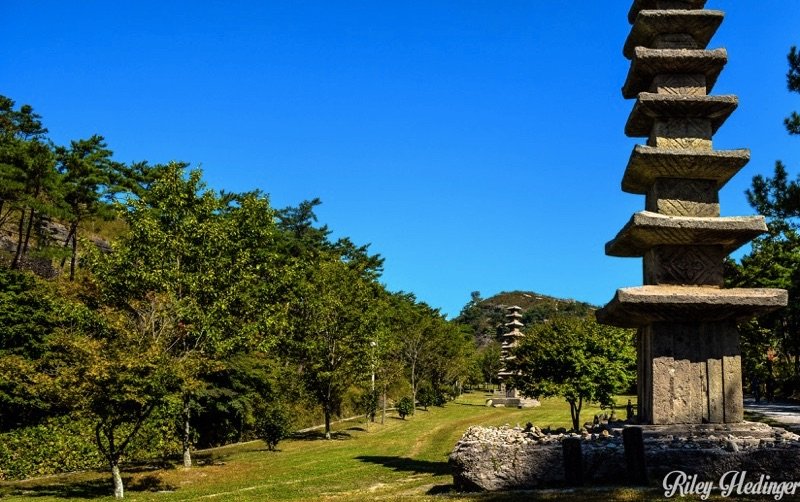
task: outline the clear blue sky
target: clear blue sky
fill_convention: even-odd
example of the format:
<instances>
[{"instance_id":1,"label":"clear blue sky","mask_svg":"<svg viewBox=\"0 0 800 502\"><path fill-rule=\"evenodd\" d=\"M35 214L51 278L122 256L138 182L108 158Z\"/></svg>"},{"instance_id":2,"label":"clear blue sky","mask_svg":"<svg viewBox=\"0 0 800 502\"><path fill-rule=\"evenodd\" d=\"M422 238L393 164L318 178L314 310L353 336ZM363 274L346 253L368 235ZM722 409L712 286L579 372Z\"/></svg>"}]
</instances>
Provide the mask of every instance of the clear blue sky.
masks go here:
<instances>
[{"instance_id":1,"label":"clear blue sky","mask_svg":"<svg viewBox=\"0 0 800 502\"><path fill-rule=\"evenodd\" d=\"M641 260L605 257L603 248L635 211L643 209L645 198L620 192L620 179L635 140L624 137L623 128L632 104L619 91L630 65L620 52L630 28L625 18L631 1L600 2L431 0L402 2L362 1L71 1L3 0L0 5L3 22L0 93L36 108L58 144L99 133L105 136L118 161L186 161L203 169L209 186L234 192L258 188L269 193L276 208L320 196L319 221L386 257L384 281L390 289L407 291L455 316L475 289L485 296L517 288L604 305L618 287L641 285ZM800 43L800 13L796 0L733 1L710 0L706 7L724 10L728 16L710 46L728 48L730 60L713 93L740 95L740 107L716 135L716 148L752 148L752 161L721 193L723 215L752 214L743 194L754 174L771 172L775 159L784 159L792 173L800 171L800 139L786 136L781 119L800 105L800 97L785 91L786 54L790 45Z\"/></svg>"}]
</instances>

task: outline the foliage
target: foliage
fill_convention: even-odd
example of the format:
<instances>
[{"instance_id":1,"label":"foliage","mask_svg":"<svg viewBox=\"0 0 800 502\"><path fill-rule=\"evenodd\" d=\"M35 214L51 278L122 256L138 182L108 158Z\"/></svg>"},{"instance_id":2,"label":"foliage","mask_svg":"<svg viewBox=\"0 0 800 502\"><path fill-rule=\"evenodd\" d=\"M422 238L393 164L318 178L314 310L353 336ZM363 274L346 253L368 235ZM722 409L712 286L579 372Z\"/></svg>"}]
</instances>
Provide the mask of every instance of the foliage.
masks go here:
<instances>
[{"instance_id":1,"label":"foliage","mask_svg":"<svg viewBox=\"0 0 800 502\"><path fill-rule=\"evenodd\" d=\"M509 365L509 369L517 374L511 378L511 384L525 395L532 397L545 397L562 396L570 405L573 429L577 431L580 426L580 412L585 402L597 402L606 406L611 405L615 394L626 390L635 377L635 354L630 330L601 325L588 316L584 319L560 318L545 324L536 325L526 331L526 335L512 352L515 357Z\"/></svg>"},{"instance_id":2,"label":"foliage","mask_svg":"<svg viewBox=\"0 0 800 502\"><path fill-rule=\"evenodd\" d=\"M773 287L789 290L789 306L740 326L744 373L753 388L766 384L768 396L772 396L776 387L782 387L782 392L788 396L800 392L800 342L796 335L800 326L800 227L800 177L791 181L783 162L776 161L772 177L758 175L753 178L751 187L746 193L749 202L754 209L767 217L769 232L753 241L751 252L742 258L740 265L729 261L726 279L728 286L749 287ZM787 75L788 91L800 93L800 56L793 46L788 55L789 69ZM784 122L790 134L800 134L800 117L794 111Z\"/></svg>"},{"instance_id":3,"label":"foliage","mask_svg":"<svg viewBox=\"0 0 800 502\"><path fill-rule=\"evenodd\" d=\"M428 407L434 404L436 400L436 394L433 389L429 384L422 384L418 390L417 395L417 400L420 406L421 406L427 411Z\"/></svg>"},{"instance_id":4,"label":"foliage","mask_svg":"<svg viewBox=\"0 0 800 502\"><path fill-rule=\"evenodd\" d=\"M787 87L790 92L800 92L800 54L795 46L792 46L787 57L789 65L789 69L787 73ZM800 134L800 116L797 112L793 112L783 121L789 133L795 135Z\"/></svg>"},{"instance_id":5,"label":"foliage","mask_svg":"<svg viewBox=\"0 0 800 502\"><path fill-rule=\"evenodd\" d=\"M486 383L495 384L499 383L498 374L503 366L502 360L501 345L499 342L493 340L479 350L477 357L479 369L482 377L482 382Z\"/></svg>"},{"instance_id":6,"label":"foliage","mask_svg":"<svg viewBox=\"0 0 800 502\"><path fill-rule=\"evenodd\" d=\"M414 413L414 409L415 407L411 397L407 396L403 396L397 404L396 408L399 415L401 419L405 420L405 417Z\"/></svg>"},{"instance_id":7,"label":"foliage","mask_svg":"<svg viewBox=\"0 0 800 502\"><path fill-rule=\"evenodd\" d=\"M378 410L380 399L378 389L374 390L370 390L362 394L360 406L362 412L370 422L374 422Z\"/></svg>"},{"instance_id":8,"label":"foliage","mask_svg":"<svg viewBox=\"0 0 800 502\"><path fill-rule=\"evenodd\" d=\"M296 301L290 306L294 324L290 350L293 358L302 368L301 378L310 394L314 396L322 408L325 419L326 435L330 437L330 422L332 416L338 414L344 393L351 384L368 373L370 341L377 318L371 302L376 293L373 285L362 277L359 271L337 259L329 257L321 260L313 267L306 270L306 279L298 285Z\"/></svg>"},{"instance_id":9,"label":"foliage","mask_svg":"<svg viewBox=\"0 0 800 502\"><path fill-rule=\"evenodd\" d=\"M260 418L258 428L260 436L266 443L270 451L274 451L280 441L288 436L291 431L292 421L288 412L284 407L276 403L272 403L264 412Z\"/></svg>"}]
</instances>

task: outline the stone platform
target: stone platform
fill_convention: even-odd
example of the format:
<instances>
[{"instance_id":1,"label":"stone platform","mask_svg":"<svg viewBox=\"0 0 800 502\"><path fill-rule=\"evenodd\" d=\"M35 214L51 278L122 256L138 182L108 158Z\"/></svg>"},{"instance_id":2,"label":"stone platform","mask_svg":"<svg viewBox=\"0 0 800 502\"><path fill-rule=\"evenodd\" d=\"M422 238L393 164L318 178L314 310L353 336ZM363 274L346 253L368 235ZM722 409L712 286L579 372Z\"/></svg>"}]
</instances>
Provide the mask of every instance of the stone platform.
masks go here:
<instances>
[{"instance_id":1,"label":"stone platform","mask_svg":"<svg viewBox=\"0 0 800 502\"><path fill-rule=\"evenodd\" d=\"M478 491L518 490L575 485L616 485L635 484L640 481L628 466L623 438L623 428L613 428L607 436L596 434L546 434L536 427L527 432L519 428L496 428L470 427L456 445L449 458L456 486L459 490ZM800 436L780 428L774 428L762 423L743 422L738 424L720 424L641 426L643 439L646 479L648 484L660 486L665 476L672 471L682 471L690 476L697 474L698 480L717 481L728 471L746 471L749 480L757 479L763 473L775 481L800 481ZM580 444L580 466L565 468L565 440Z\"/></svg>"}]
</instances>

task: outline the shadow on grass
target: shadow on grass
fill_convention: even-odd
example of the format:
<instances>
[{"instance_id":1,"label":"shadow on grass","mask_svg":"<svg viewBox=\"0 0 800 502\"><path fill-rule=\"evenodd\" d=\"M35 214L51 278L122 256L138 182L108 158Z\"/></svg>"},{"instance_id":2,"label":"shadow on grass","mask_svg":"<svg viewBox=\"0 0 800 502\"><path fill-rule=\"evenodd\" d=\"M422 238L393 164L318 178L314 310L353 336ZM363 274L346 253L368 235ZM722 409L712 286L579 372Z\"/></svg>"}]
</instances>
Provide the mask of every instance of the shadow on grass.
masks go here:
<instances>
[{"instance_id":1,"label":"shadow on grass","mask_svg":"<svg viewBox=\"0 0 800 502\"><path fill-rule=\"evenodd\" d=\"M65 499L90 499L108 497L113 495L113 486L110 475L75 481L56 482L52 480L26 484L12 488L6 486L0 493L0 497L11 495L18 495L28 497L47 497ZM123 475L123 484L126 493L139 492L173 491L178 488L165 482L156 474L149 474L134 480L128 475Z\"/></svg>"},{"instance_id":2,"label":"shadow on grass","mask_svg":"<svg viewBox=\"0 0 800 502\"><path fill-rule=\"evenodd\" d=\"M383 456L359 456L354 459L361 461L385 466L396 471L410 472L419 474L450 475L452 472L447 462L440 462L421 460L401 457Z\"/></svg>"},{"instance_id":3,"label":"shadow on grass","mask_svg":"<svg viewBox=\"0 0 800 502\"><path fill-rule=\"evenodd\" d=\"M324 431L308 431L306 432L296 432L288 436L290 439L306 441L326 440ZM336 431L331 433L331 440L345 440L351 437L350 433L342 431Z\"/></svg>"}]
</instances>

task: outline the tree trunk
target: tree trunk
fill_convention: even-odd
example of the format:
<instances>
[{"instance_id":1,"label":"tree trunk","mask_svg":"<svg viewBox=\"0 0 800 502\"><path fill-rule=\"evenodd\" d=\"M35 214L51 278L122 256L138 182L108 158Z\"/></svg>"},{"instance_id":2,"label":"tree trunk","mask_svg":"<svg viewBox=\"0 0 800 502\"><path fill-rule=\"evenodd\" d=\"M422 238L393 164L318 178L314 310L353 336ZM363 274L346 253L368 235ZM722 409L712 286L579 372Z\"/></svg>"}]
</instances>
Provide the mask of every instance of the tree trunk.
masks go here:
<instances>
[{"instance_id":1,"label":"tree trunk","mask_svg":"<svg viewBox=\"0 0 800 502\"><path fill-rule=\"evenodd\" d=\"M412 396L412 407L415 411L416 407L416 395L417 391L415 373L415 369L416 361L413 361L411 368L411 374Z\"/></svg>"},{"instance_id":2,"label":"tree trunk","mask_svg":"<svg viewBox=\"0 0 800 502\"><path fill-rule=\"evenodd\" d=\"M331 414L329 409L327 405L323 407L324 409L325 425L325 438L329 440L331 439Z\"/></svg>"},{"instance_id":3,"label":"tree trunk","mask_svg":"<svg viewBox=\"0 0 800 502\"><path fill-rule=\"evenodd\" d=\"M32 230L35 214L35 209L31 208L28 222L22 252L23 256L27 254L29 247L29 242Z\"/></svg>"},{"instance_id":4,"label":"tree trunk","mask_svg":"<svg viewBox=\"0 0 800 502\"><path fill-rule=\"evenodd\" d=\"M18 226L18 236L17 245L14 258L12 262L12 268L19 268L20 264L21 254L23 243L24 226L25 216L26 212L24 208L21 211L20 218Z\"/></svg>"},{"instance_id":5,"label":"tree trunk","mask_svg":"<svg viewBox=\"0 0 800 502\"><path fill-rule=\"evenodd\" d=\"M70 262L70 281L74 281L76 264L77 254L77 231L73 234L72 241L72 254Z\"/></svg>"},{"instance_id":6,"label":"tree trunk","mask_svg":"<svg viewBox=\"0 0 800 502\"><path fill-rule=\"evenodd\" d=\"M124 496L124 489L119 467L118 461L114 461L111 465L112 476L113 480L114 490L114 497L121 500Z\"/></svg>"},{"instance_id":7,"label":"tree trunk","mask_svg":"<svg viewBox=\"0 0 800 502\"><path fill-rule=\"evenodd\" d=\"M387 393L386 384L384 384L383 387L382 411L381 424L384 425L387 408L386 400L387 398Z\"/></svg>"},{"instance_id":8,"label":"tree trunk","mask_svg":"<svg viewBox=\"0 0 800 502\"><path fill-rule=\"evenodd\" d=\"M70 225L70 229L66 238L64 242L63 247L64 248L68 247L76 230L76 225L77 224L73 223ZM61 261L60 266L62 268L65 266L66 262L66 256L64 256Z\"/></svg>"},{"instance_id":9,"label":"tree trunk","mask_svg":"<svg viewBox=\"0 0 800 502\"><path fill-rule=\"evenodd\" d=\"M184 468L188 468L192 467L191 448L191 443L190 406L190 400L186 395L184 399L183 418L184 422L183 439L183 464Z\"/></svg>"}]
</instances>

